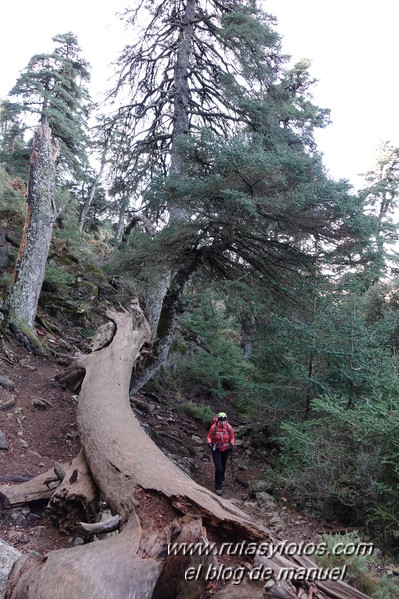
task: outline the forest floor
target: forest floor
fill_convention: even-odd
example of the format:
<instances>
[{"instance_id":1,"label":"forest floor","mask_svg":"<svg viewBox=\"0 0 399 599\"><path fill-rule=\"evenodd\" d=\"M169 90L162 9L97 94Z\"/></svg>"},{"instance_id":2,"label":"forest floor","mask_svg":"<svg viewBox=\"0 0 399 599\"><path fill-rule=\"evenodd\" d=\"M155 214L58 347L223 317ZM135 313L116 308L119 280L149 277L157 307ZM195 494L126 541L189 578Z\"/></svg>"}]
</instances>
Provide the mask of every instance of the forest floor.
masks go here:
<instances>
[{"instance_id":1,"label":"forest floor","mask_svg":"<svg viewBox=\"0 0 399 599\"><path fill-rule=\"evenodd\" d=\"M59 463L70 462L77 454L80 448L75 418L78 396L62 388L55 378L64 369L55 359L34 357L19 345L12 345L12 349L0 355L0 377L5 377L13 382L13 388L7 390L0 387L0 431L4 436L9 449L0 449L0 483L18 484L22 479L37 476ZM289 497L282 497L269 509L259 504L246 485L267 473L267 464L260 454L249 452L249 439L240 438L234 451L234 472L239 475L240 484L233 480L233 465L229 462L223 497L234 502L241 509L272 530L277 537L294 542L321 542L321 535L340 526L336 523L318 519L297 511ZM212 469L206 441L207 429L197 421L185 415L178 404L156 394L150 393L136 398L134 408L136 416L150 435L165 453L185 469L191 468L191 476L201 485L213 491ZM0 511L0 538L12 545L21 552L34 551L44 555L51 550L83 543L82 539L61 534L51 523L46 513L44 501L34 506ZM225 403L218 408L229 412L229 421L238 431L242 424L233 406ZM46 342L61 350L62 341L50 335Z\"/></svg>"}]
</instances>

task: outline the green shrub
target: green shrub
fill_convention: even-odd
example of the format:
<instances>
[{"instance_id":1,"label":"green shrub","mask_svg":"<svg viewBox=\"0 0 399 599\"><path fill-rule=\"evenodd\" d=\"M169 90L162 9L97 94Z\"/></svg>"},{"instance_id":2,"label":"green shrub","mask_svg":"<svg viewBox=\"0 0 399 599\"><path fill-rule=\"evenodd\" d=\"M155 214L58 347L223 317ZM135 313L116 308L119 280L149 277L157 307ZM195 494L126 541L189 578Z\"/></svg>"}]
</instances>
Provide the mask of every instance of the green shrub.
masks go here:
<instances>
[{"instance_id":1,"label":"green shrub","mask_svg":"<svg viewBox=\"0 0 399 599\"><path fill-rule=\"evenodd\" d=\"M244 356L240 344L240 338L233 320L225 317L222 307L213 301L205 302L194 309L190 315L186 315L184 324L190 338L191 344L179 358L175 368L174 375L181 386L187 393L207 393L215 397L223 397L232 393L238 396L242 393L253 370L253 366Z\"/></svg>"},{"instance_id":2,"label":"green shrub","mask_svg":"<svg viewBox=\"0 0 399 599\"><path fill-rule=\"evenodd\" d=\"M191 402L186 402L180 405L182 410L187 416L195 419L200 420L203 425L207 427L211 425L214 416L214 412L210 406L206 405L202 405Z\"/></svg>"},{"instance_id":3,"label":"green shrub","mask_svg":"<svg viewBox=\"0 0 399 599\"><path fill-rule=\"evenodd\" d=\"M20 224L24 222L26 210L26 199L17 191L16 191L10 186L3 184L3 187L0 186L0 212L1 218L7 219L8 222L14 222Z\"/></svg>"},{"instance_id":4,"label":"green shrub","mask_svg":"<svg viewBox=\"0 0 399 599\"><path fill-rule=\"evenodd\" d=\"M68 272L63 268L57 265L51 263L46 265L44 283L51 287L54 287L60 289L72 284L75 282L75 276Z\"/></svg>"},{"instance_id":5,"label":"green shrub","mask_svg":"<svg viewBox=\"0 0 399 599\"><path fill-rule=\"evenodd\" d=\"M323 536L323 540L327 546L326 554L317 556L316 560L319 566L323 568L341 568L346 567L346 572L345 581L355 588L366 594L374 599L395 599L398 595L398 588L394 581L389 579L385 576L381 577L377 577L377 568L380 564L380 552L375 548L369 554L369 548L361 540L357 531L338 536L329 534ZM338 555L333 551L339 542L340 547L347 547L351 553L353 548L353 555Z\"/></svg>"},{"instance_id":6,"label":"green shrub","mask_svg":"<svg viewBox=\"0 0 399 599\"><path fill-rule=\"evenodd\" d=\"M337 518L348 525L368 524L379 543L388 546L396 544L399 537L399 499L398 495L399 477L398 457L399 453L399 413L395 409L395 404L382 398L360 404L349 410L345 401L335 396L314 401L317 418L303 422L287 422L282 425L279 440L282 446L282 452L279 463L280 469L276 475L280 485L296 499L300 505L309 507L321 514Z\"/></svg>"}]
</instances>

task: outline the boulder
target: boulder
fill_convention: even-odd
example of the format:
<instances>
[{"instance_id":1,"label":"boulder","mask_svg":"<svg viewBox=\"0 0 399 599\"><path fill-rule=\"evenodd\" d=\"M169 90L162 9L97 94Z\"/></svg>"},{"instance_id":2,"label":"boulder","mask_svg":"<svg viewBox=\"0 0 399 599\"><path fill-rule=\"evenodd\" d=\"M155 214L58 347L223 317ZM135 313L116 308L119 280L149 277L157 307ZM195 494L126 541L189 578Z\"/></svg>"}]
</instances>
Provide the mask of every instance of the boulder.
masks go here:
<instances>
[{"instance_id":1,"label":"boulder","mask_svg":"<svg viewBox=\"0 0 399 599\"><path fill-rule=\"evenodd\" d=\"M0 539L0 599L4 599L7 585L8 577L11 569L14 563L20 556L20 552L15 549L10 545L4 541Z\"/></svg>"}]
</instances>

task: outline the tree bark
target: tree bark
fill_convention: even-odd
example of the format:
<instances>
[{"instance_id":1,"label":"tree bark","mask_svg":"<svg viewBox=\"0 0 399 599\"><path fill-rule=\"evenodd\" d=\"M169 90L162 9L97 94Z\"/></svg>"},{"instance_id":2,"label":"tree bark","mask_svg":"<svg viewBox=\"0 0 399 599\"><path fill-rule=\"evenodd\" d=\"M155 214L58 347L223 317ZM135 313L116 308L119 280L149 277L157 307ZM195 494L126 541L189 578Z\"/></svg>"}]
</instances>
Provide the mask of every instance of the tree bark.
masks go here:
<instances>
[{"instance_id":1,"label":"tree bark","mask_svg":"<svg viewBox=\"0 0 399 599\"><path fill-rule=\"evenodd\" d=\"M198 485L165 456L141 428L129 406L129 385L132 366L142 346L150 340L150 329L137 303L132 303L131 313L107 313L116 325L116 333L110 345L83 358L86 374L81 388L77 419L82 444L91 473L113 514L120 514L122 532L108 539L69 549L51 552L46 556L24 555L15 563L10 576L6 599L81 599L198 599L208 584L206 573L208 568L217 565L217 554L199 555L174 555L166 550L168 542L206 544L208 533L216 541L240 542L244 541L278 543L269 531L232 504ZM324 582L318 588L319 598L334 597L350 598L345 584ZM289 597L291 586L283 581L277 585L279 594L263 594L264 597ZM191 568L198 569L203 566L196 580L187 580L185 573ZM269 562L274 569L279 569L281 560L272 557ZM351 589L353 599L368 599L363 594ZM291 558L286 558L288 564L294 568L303 563ZM251 585L251 589L258 592L259 584ZM234 592L236 587L230 584L230 591Z\"/></svg>"},{"instance_id":2,"label":"tree bark","mask_svg":"<svg viewBox=\"0 0 399 599\"><path fill-rule=\"evenodd\" d=\"M64 477L61 483L53 494L48 505L48 510L49 515L57 527L61 532L68 533L76 533L80 528L78 523L82 520L90 523L94 522L99 510L99 492L97 487L94 482L87 464L83 450L82 449L66 471Z\"/></svg>"},{"instance_id":3,"label":"tree bark","mask_svg":"<svg viewBox=\"0 0 399 599\"><path fill-rule=\"evenodd\" d=\"M106 165L106 160L108 149L108 141L106 141L103 150L100 164L100 168L91 187L90 192L83 205L79 218L79 230L81 234L83 231L87 216L94 198L96 190L103 175L104 170Z\"/></svg>"},{"instance_id":4,"label":"tree bark","mask_svg":"<svg viewBox=\"0 0 399 599\"><path fill-rule=\"evenodd\" d=\"M44 278L46 264L54 222L57 216L54 196L55 188L55 161L58 155L58 146L52 143L51 131L46 121L39 125L35 131L31 156L28 188L27 211L21 244L19 250L13 277L13 281L6 300L8 322L12 325L15 331L22 333L30 338L34 334L32 330L37 309L39 296Z\"/></svg>"},{"instance_id":5,"label":"tree bark","mask_svg":"<svg viewBox=\"0 0 399 599\"><path fill-rule=\"evenodd\" d=\"M58 487L61 481L56 477L53 468L36 477L21 484L17 485L0 485L0 508L12 508L20 506L33 501L48 499L54 494L54 490Z\"/></svg>"},{"instance_id":6,"label":"tree bark","mask_svg":"<svg viewBox=\"0 0 399 599\"><path fill-rule=\"evenodd\" d=\"M189 121L188 108L190 92L188 85L188 72L190 67L196 10L196 0L186 0L185 14L182 21L174 71L174 91L173 124L170 160L170 174L179 175L183 168L178 146L179 137L189 134ZM173 280L174 274L170 269L166 269L153 284L153 288L147 292L147 313L150 319L150 325L155 338L164 307L163 303L167 297L166 293ZM189 213L185 207L171 204L168 206L169 212L169 225L176 225L189 221ZM166 359L174 335L176 322L173 318L170 322L170 333L162 338L162 357L160 352L157 358L159 366ZM154 375L154 363L148 371L147 375L136 381L135 388L137 392L144 383Z\"/></svg>"}]
</instances>

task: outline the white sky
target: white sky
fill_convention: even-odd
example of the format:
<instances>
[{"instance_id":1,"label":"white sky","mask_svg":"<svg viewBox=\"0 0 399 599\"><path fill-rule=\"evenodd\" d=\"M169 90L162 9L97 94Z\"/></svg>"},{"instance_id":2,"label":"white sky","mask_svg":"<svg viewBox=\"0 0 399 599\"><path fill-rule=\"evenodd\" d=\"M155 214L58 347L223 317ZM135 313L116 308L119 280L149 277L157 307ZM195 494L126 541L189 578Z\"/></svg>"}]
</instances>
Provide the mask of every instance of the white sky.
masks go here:
<instances>
[{"instance_id":1,"label":"white sky","mask_svg":"<svg viewBox=\"0 0 399 599\"><path fill-rule=\"evenodd\" d=\"M399 147L399 80L398 76L399 42L398 28L399 18L399 3L394 0L294 0L264 0L264 8L279 19L278 31L283 37L284 50L296 60L305 57L312 61L311 73L319 80L314 95L316 104L331 110L332 124L317 135L319 149L324 152L324 162L334 178L348 178L355 186L361 182L357 175L365 172L374 165L379 144L383 139Z\"/></svg>"},{"instance_id":2,"label":"white sky","mask_svg":"<svg viewBox=\"0 0 399 599\"><path fill-rule=\"evenodd\" d=\"M263 0L264 8L278 18L278 31L283 37L284 51L296 60L308 57L312 62L311 72L319 81L314 92L315 103L331 110L333 124L317 134L319 148L324 154L324 162L333 177L349 179L355 186L361 182L357 175L366 171L373 166L378 145L383 139L399 146L398 92L399 88L398 68L399 50L399 37L397 30L399 19L399 4L394 0L317 0ZM92 90L106 90L107 64L117 56L118 50L129 38L115 14L128 4L130 0L69 0L65 3L46 0L0 0L0 54L1 58L0 98L5 97L15 81L19 72L33 54L51 51L53 47L51 39L56 34L71 31L77 35L85 57L92 65Z\"/></svg>"}]
</instances>

